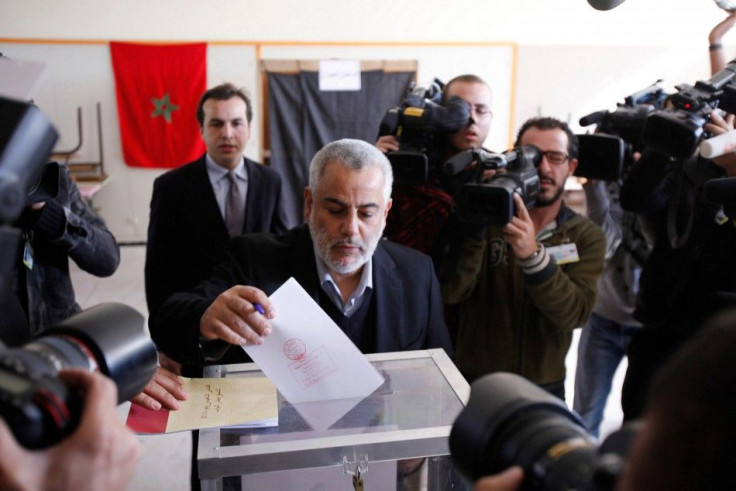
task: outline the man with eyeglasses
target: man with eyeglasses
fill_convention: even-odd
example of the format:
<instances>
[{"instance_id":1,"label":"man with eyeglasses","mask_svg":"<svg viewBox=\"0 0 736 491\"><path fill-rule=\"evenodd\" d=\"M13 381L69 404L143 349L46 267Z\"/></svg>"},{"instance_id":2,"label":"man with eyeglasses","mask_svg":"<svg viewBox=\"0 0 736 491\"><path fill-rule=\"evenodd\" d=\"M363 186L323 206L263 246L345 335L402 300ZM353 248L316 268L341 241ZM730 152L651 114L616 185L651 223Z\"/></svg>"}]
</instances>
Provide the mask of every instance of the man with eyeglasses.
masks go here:
<instances>
[{"instance_id":1,"label":"man with eyeglasses","mask_svg":"<svg viewBox=\"0 0 736 491\"><path fill-rule=\"evenodd\" d=\"M528 120L519 131L515 145L534 145L542 151L543 157L538 167L540 191L534 206L528 210L519 195L514 194L515 216L505 226L485 226L481 224L465 224L458 244L450 250L441 273L443 301L460 306L456 348L456 364L469 381L492 372L505 371L519 374L564 400L565 358L571 343L573 329L585 324L595 302L598 278L604 269L605 238L600 228L588 219L567 208L563 200L564 183L577 167L578 142L567 124L552 118L545 117Z\"/></svg>"},{"instance_id":2,"label":"man with eyeglasses","mask_svg":"<svg viewBox=\"0 0 736 491\"><path fill-rule=\"evenodd\" d=\"M457 153L473 148L481 148L489 132L492 119L492 94L489 85L476 75L466 74L451 79L444 87L442 100L446 101L452 97L459 97L470 105L470 117L465 127L452 134L444 135L437 142L434 148L428 148L429 170L429 181L420 185L395 185L393 195L394 206L388 216L385 235L391 240L430 254L438 268L441 255L453 228L447 226L454 204L453 197L457 188L465 179L464 174L450 179L442 173L442 164ZM379 138L375 146L384 152L399 151L399 142L395 136L387 135Z\"/></svg>"}]
</instances>

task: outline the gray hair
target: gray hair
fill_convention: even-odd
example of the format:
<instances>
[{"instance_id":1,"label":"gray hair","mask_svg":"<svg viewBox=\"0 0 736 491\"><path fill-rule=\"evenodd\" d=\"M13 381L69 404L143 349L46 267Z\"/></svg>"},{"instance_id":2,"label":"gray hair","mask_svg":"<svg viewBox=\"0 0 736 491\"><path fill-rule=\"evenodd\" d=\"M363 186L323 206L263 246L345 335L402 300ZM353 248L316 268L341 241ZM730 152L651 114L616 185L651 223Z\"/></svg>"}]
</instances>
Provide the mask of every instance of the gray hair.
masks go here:
<instances>
[{"instance_id":1,"label":"gray hair","mask_svg":"<svg viewBox=\"0 0 736 491\"><path fill-rule=\"evenodd\" d=\"M389 160L378 148L364 141L355 139L341 139L328 144L316 153L311 161L309 173L309 189L315 194L323 175L325 166L332 161L354 170L360 170L367 167L376 166L380 168L384 177L384 196L386 203L390 199L393 180L393 173Z\"/></svg>"}]
</instances>

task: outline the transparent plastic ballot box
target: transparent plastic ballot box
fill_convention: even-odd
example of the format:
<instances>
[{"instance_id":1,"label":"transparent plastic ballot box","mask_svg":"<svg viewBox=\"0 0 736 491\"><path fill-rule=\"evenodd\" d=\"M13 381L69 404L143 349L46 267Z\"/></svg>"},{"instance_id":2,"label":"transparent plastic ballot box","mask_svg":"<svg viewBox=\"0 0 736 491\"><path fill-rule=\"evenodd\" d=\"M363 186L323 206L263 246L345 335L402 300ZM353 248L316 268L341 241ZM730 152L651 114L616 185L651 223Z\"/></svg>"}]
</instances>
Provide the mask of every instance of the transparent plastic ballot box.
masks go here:
<instances>
[{"instance_id":1,"label":"transparent plastic ballot box","mask_svg":"<svg viewBox=\"0 0 736 491\"><path fill-rule=\"evenodd\" d=\"M325 401L305 405L291 404L277 393L278 426L250 428L217 428L200 430L198 449L198 468L202 489L265 489L272 491L279 489L353 489L358 474L364 489L397 490L414 488L403 484L404 474L415 473L414 482L419 482L417 489L470 489L456 474L449 455L448 437L453 423L468 401L470 387L443 349L425 350L365 355L386 381L369 396L359 400ZM205 366L204 377L251 377L264 375L255 363Z\"/></svg>"}]
</instances>

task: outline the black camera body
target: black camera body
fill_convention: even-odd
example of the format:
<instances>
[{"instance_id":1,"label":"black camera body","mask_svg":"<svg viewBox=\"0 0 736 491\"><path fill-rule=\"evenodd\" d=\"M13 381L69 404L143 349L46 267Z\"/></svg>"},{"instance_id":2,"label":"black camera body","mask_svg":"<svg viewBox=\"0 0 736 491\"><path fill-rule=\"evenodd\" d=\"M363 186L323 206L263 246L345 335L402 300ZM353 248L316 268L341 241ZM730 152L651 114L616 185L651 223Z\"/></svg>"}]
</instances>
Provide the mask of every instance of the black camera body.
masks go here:
<instances>
[{"instance_id":1,"label":"black camera body","mask_svg":"<svg viewBox=\"0 0 736 491\"><path fill-rule=\"evenodd\" d=\"M577 135L579 145L578 166L574 174L575 176L608 181L621 181L626 167L633 163L633 153L642 151L644 147L642 140L642 132L649 116L664 105L667 95L658 82L624 98L624 103L619 103L614 111L597 111L581 118L578 123L582 126L596 125L596 134Z\"/></svg>"},{"instance_id":2,"label":"black camera body","mask_svg":"<svg viewBox=\"0 0 736 491\"><path fill-rule=\"evenodd\" d=\"M38 187L43 175L44 165L58 138L58 133L51 123L38 108L28 103L0 97L0 170L0 224L12 223L28 203L28 197L32 190Z\"/></svg>"},{"instance_id":3,"label":"black camera body","mask_svg":"<svg viewBox=\"0 0 736 491\"><path fill-rule=\"evenodd\" d=\"M436 79L429 88L414 86L410 87L401 104L388 110L380 125L379 136L390 135L396 136L399 142L399 150L386 153L393 170L395 184L400 185L419 185L427 182L430 173L428 153L433 149L437 135L454 133L466 126L470 116L470 106L460 97L451 97L442 105L442 83Z\"/></svg>"},{"instance_id":4,"label":"black camera body","mask_svg":"<svg viewBox=\"0 0 736 491\"><path fill-rule=\"evenodd\" d=\"M515 213L513 194L519 194L528 210L532 208L538 199L540 188L540 182L537 169L542 158L541 152L534 145L523 145L500 154L478 149L472 149L461 152L444 164L445 174L457 174L474 161L478 162L470 177L470 181L461 186L456 198L458 218L467 222L484 223L490 225L503 225L511 221ZM486 182L482 182L483 170L501 170Z\"/></svg>"},{"instance_id":5,"label":"black camera body","mask_svg":"<svg viewBox=\"0 0 736 491\"><path fill-rule=\"evenodd\" d=\"M65 368L77 368L90 371L98 371L108 376L116 383L119 404L140 392L154 375L157 363L156 349L144 330L144 317L135 310L122 304L106 303L88 309L57 324L29 343L20 348L0 349L0 415L8 424L19 443L28 448L42 448L55 444L74 430L81 415L82 401L78 394L68 389L57 377L58 371Z\"/></svg>"},{"instance_id":6,"label":"black camera body","mask_svg":"<svg viewBox=\"0 0 736 491\"><path fill-rule=\"evenodd\" d=\"M722 70L715 74L708 80L696 82L694 86L686 84L675 86L678 92L670 96L672 107L655 111L647 119L642 132L642 140L646 146L674 158L683 159L691 157L695 152L701 140L708 137L703 127L709 121L711 112L718 108L730 113L736 113L736 88L733 84L733 80L736 75L736 60L733 60Z\"/></svg>"},{"instance_id":7,"label":"black camera body","mask_svg":"<svg viewBox=\"0 0 736 491\"><path fill-rule=\"evenodd\" d=\"M454 422L449 439L450 453L457 469L468 481L473 482L484 476L498 473L513 465L524 468L525 477L522 490L613 490L625 463L631 441L638 431L638 425L628 426L610 435L599 448L595 440L586 430L579 416L567 409L563 401L516 374L499 372L478 379L472 383L469 402Z\"/></svg>"}]
</instances>

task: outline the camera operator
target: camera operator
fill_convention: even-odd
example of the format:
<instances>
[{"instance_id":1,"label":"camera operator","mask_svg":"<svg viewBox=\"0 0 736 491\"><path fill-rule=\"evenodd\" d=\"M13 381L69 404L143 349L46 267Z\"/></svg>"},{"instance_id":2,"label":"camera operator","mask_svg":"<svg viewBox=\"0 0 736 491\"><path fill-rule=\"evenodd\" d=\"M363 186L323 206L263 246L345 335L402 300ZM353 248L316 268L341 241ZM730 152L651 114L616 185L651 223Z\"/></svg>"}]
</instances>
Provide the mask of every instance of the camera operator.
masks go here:
<instances>
[{"instance_id":1,"label":"camera operator","mask_svg":"<svg viewBox=\"0 0 736 491\"><path fill-rule=\"evenodd\" d=\"M120 251L116 240L103 221L89 206L80 193L66 165L51 163L46 168L52 170L58 169L58 181L54 174L53 196L40 194L44 199L27 205L16 224L23 233L23 240L19 247L10 280L12 286L5 291L0 305L5 315L0 320L0 340L11 346L22 344L59 322L82 310L76 300L69 269L69 258L85 271L100 277L111 276L116 270L120 261ZM188 398L180 378L160 366L151 381L140 394L130 400L147 408L157 410L164 406L170 409L179 409L179 401Z\"/></svg>"},{"instance_id":2,"label":"camera operator","mask_svg":"<svg viewBox=\"0 0 736 491\"><path fill-rule=\"evenodd\" d=\"M136 396L145 403L160 390L169 393L157 382L149 381L153 372L155 350L152 344L138 343L137 347L122 346L113 338L116 353L97 352L85 344L95 336L66 336L71 332L81 332L91 325L89 311L75 316L74 325L61 328L58 324L82 309L75 303L68 263L70 257L85 271L102 276L112 275L119 263L119 249L113 236L81 197L65 166L45 162L59 135L48 120L34 105L0 96L0 111L5 119L0 127L0 183L4 198L0 207L0 350L3 359L2 409L0 424L0 489L125 489L140 451L136 438L124 426L115 408L120 393L125 399L148 384L144 392ZM115 328L126 333L142 326L142 315L99 306ZM19 355L12 348L53 329L66 334L52 338L51 344L37 343ZM125 379L128 388L123 389L101 374L90 371L93 364L117 381ZM19 446L18 441L28 448L40 448L58 441L62 442L41 451L29 451ZM57 369L64 366L86 367L84 371ZM11 432L3 418L12 424ZM145 341L144 331L137 330Z\"/></svg>"},{"instance_id":3,"label":"camera operator","mask_svg":"<svg viewBox=\"0 0 736 491\"><path fill-rule=\"evenodd\" d=\"M586 199L587 216L603 230L607 240L606 265L598 284L598 294L596 303L590 317L582 330L578 349L573 408L582 418L588 431L597 438L605 407L615 372L626 353L632 336L642 327L633 317L640 274L651 248L640 218L636 213L622 211L619 200L620 180L607 182L589 178L583 185Z\"/></svg>"},{"instance_id":4,"label":"camera operator","mask_svg":"<svg viewBox=\"0 0 736 491\"><path fill-rule=\"evenodd\" d=\"M126 490L141 451L139 442L133 433L125 427L116 410L117 392L115 385L111 380L98 373L68 369L60 372L59 376L67 385L84 393L85 404L80 424L73 433L55 446L43 450L29 451L19 445L4 421L0 419L0 490L72 489L76 491L95 490Z\"/></svg>"},{"instance_id":5,"label":"camera operator","mask_svg":"<svg viewBox=\"0 0 736 491\"><path fill-rule=\"evenodd\" d=\"M644 215L654 235L654 247L641 274L640 289L634 316L645 326L633 336L628 352L629 362L622 393L622 403L625 421L640 417L645 404L645 395L651 375L671 353L696 332L696 328L718 307L719 292L736 292L736 229L718 204L708 201L703 194L703 184L710 179L725 176L736 176L736 154L729 153L711 160L695 156L681 160L674 159L647 148L628 176L621 191L621 206ZM715 136L733 128L733 115L722 117L714 111L704 129Z\"/></svg>"},{"instance_id":6,"label":"camera operator","mask_svg":"<svg viewBox=\"0 0 736 491\"><path fill-rule=\"evenodd\" d=\"M459 320L456 351L456 364L469 381L486 374L501 371L517 373L564 400L565 358L571 342L573 329L583 325L591 312L596 296L598 278L603 270L605 239L601 229L589 220L567 208L563 200L564 183L577 167L578 141L566 123L547 117L530 119L519 130L515 146L535 145L543 155L537 169L540 191L533 208L527 209L521 196L514 192L515 216L504 226L467 223L458 246L449 251L441 276L443 299L447 304L459 304Z\"/></svg>"},{"instance_id":7,"label":"camera operator","mask_svg":"<svg viewBox=\"0 0 736 491\"><path fill-rule=\"evenodd\" d=\"M429 170L429 178L427 183L420 185L395 185L392 195L394 204L388 216L385 232L385 236L392 241L417 249L432 256L437 268L446 236L452 232L443 230L452 212L454 203L453 198L458 185L462 183L462 177L451 179L442 173L442 163L459 152L472 148L481 148L489 132L492 119L492 94L489 85L478 76L470 74L456 76L445 85L442 96L443 103L455 95L470 104L470 117L465 127L452 134L448 134L435 143L435 148L428 148ZM379 138L375 145L384 153L399 150L399 142L394 135L386 135Z\"/></svg>"}]
</instances>

